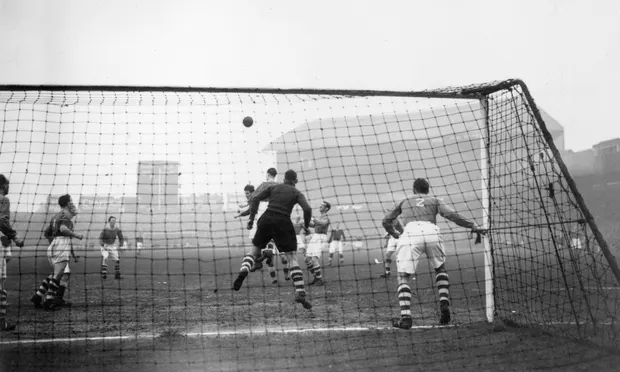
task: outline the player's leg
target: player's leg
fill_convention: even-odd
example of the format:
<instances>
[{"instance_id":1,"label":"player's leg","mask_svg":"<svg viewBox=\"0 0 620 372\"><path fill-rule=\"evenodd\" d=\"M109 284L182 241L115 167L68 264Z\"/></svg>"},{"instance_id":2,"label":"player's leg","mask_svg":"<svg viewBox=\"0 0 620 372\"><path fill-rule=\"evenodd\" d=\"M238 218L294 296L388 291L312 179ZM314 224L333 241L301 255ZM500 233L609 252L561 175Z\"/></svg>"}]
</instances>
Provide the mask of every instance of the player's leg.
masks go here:
<instances>
[{"instance_id":1,"label":"player's leg","mask_svg":"<svg viewBox=\"0 0 620 372\"><path fill-rule=\"evenodd\" d=\"M0 257L0 331L8 331L16 329L16 325L7 322L7 307L8 303L7 294L5 287L5 282L7 275L6 264L6 260L4 257Z\"/></svg>"},{"instance_id":2,"label":"player's leg","mask_svg":"<svg viewBox=\"0 0 620 372\"><path fill-rule=\"evenodd\" d=\"M70 279L71 272L69 263L68 262L61 277L57 295L60 301L62 307L70 307L71 305L70 301L65 301L64 299L64 295Z\"/></svg>"},{"instance_id":3,"label":"player's leg","mask_svg":"<svg viewBox=\"0 0 620 372\"><path fill-rule=\"evenodd\" d=\"M313 281L310 282L309 285L315 285L320 286L324 285L324 281L322 269L321 264L321 260L319 256L312 256L311 259L311 272L313 273L314 277Z\"/></svg>"},{"instance_id":4,"label":"player's leg","mask_svg":"<svg viewBox=\"0 0 620 372\"><path fill-rule=\"evenodd\" d=\"M243 282L251 271L257 258L261 256L261 252L272 239L272 228L267 220L265 220L265 214L259 219L256 232L252 240L252 249L244 256L238 276L233 284L233 289L237 292L241 287Z\"/></svg>"},{"instance_id":5,"label":"player's leg","mask_svg":"<svg viewBox=\"0 0 620 372\"><path fill-rule=\"evenodd\" d=\"M338 248L339 256L339 263L340 265L344 264L344 259L343 248L344 244L343 241L338 241L337 248Z\"/></svg>"},{"instance_id":6,"label":"player's leg","mask_svg":"<svg viewBox=\"0 0 620 372\"><path fill-rule=\"evenodd\" d=\"M296 256L296 252L286 252L287 259L290 265L290 276L293 282L295 290L295 301L302 304L306 309L310 309L313 307L308 300L307 302L305 288L303 277L303 274L300 267Z\"/></svg>"},{"instance_id":7,"label":"player's leg","mask_svg":"<svg viewBox=\"0 0 620 372\"><path fill-rule=\"evenodd\" d=\"M302 304L305 309L310 309L313 307L306 298L305 285L304 286L303 274L299 266L296 255L297 240L294 227L290 219L286 219L281 221L280 220L281 228L277 230L278 234L274 234L274 240L277 247L286 254L287 260L290 264L291 269L290 272L295 290L295 302Z\"/></svg>"},{"instance_id":8,"label":"player's leg","mask_svg":"<svg viewBox=\"0 0 620 372\"><path fill-rule=\"evenodd\" d=\"M115 276L114 279L118 280L122 279L121 275L120 266L120 257L118 247L114 246L113 244L110 248L109 254L109 258L114 261Z\"/></svg>"},{"instance_id":9,"label":"player's leg","mask_svg":"<svg viewBox=\"0 0 620 372\"><path fill-rule=\"evenodd\" d=\"M136 242L136 251L138 255L140 255L143 247L143 243L141 242Z\"/></svg>"},{"instance_id":10,"label":"player's leg","mask_svg":"<svg viewBox=\"0 0 620 372\"><path fill-rule=\"evenodd\" d=\"M274 251L279 255L281 262L283 266L283 271L286 282L287 281L291 280L290 279L289 271L290 272L289 260L285 252L281 252L278 248L278 247L274 242Z\"/></svg>"},{"instance_id":11,"label":"player's leg","mask_svg":"<svg viewBox=\"0 0 620 372\"><path fill-rule=\"evenodd\" d=\"M34 304L35 308L43 308L43 303L45 300L46 294L49 288L49 286L54 276L54 260L50 253L54 251L56 246L58 245L58 240L54 239L48 248L48 262L52 271L52 273L42 281L39 287L35 293L30 300Z\"/></svg>"},{"instance_id":12,"label":"player's leg","mask_svg":"<svg viewBox=\"0 0 620 372\"><path fill-rule=\"evenodd\" d=\"M61 260L63 261L56 260L54 263L54 272L53 277L48 286L45 302L43 304L44 310L57 310L62 303L58 297L58 292L60 285L60 281L64 272L65 268L68 263L68 260Z\"/></svg>"},{"instance_id":13,"label":"player's leg","mask_svg":"<svg viewBox=\"0 0 620 372\"><path fill-rule=\"evenodd\" d=\"M277 284L278 282L277 278L277 274L274 262L274 250L275 246L273 242L274 241L272 241L267 244L267 246L263 252L263 256L266 256L265 261L268 267L269 274L272 280L272 284ZM266 251L271 251L269 252L264 252Z\"/></svg>"},{"instance_id":14,"label":"player's leg","mask_svg":"<svg viewBox=\"0 0 620 372\"><path fill-rule=\"evenodd\" d=\"M433 226L431 227L425 227L425 231L426 247L426 253L434 268L436 274L435 279L438 293L440 308L440 324L449 324L451 317L450 309L449 288L450 284L448 275L445 268L445 263L446 259L442 236L441 238L438 227Z\"/></svg>"},{"instance_id":15,"label":"player's leg","mask_svg":"<svg viewBox=\"0 0 620 372\"><path fill-rule=\"evenodd\" d=\"M102 262L101 265L101 278L103 279L107 279L107 267L108 267L107 263L109 255L108 245L105 245L101 247Z\"/></svg>"},{"instance_id":16,"label":"player's leg","mask_svg":"<svg viewBox=\"0 0 620 372\"><path fill-rule=\"evenodd\" d=\"M398 241L395 253L397 260L398 281L397 294L400 307L400 319L394 319L391 324L395 327L403 329L410 329L412 326L411 303L412 293L410 285L411 276L415 274L417 260L421 252L418 247L418 243L416 236L408 234Z\"/></svg>"},{"instance_id":17,"label":"player's leg","mask_svg":"<svg viewBox=\"0 0 620 372\"><path fill-rule=\"evenodd\" d=\"M328 266L332 266L332 262L334 253L336 252L337 242L338 241L333 241L329 243L329 257Z\"/></svg>"}]
</instances>

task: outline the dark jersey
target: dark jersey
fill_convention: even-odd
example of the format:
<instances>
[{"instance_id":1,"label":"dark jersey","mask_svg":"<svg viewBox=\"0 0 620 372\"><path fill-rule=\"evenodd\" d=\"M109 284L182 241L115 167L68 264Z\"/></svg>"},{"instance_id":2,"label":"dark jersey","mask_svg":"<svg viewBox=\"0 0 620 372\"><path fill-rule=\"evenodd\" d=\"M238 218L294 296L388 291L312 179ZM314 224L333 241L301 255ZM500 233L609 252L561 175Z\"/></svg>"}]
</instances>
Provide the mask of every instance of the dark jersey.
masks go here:
<instances>
[{"instance_id":1,"label":"dark jersey","mask_svg":"<svg viewBox=\"0 0 620 372\"><path fill-rule=\"evenodd\" d=\"M401 217L405 226L410 222L415 221L427 221L436 224L436 216L438 214L460 226L470 229L476 226L474 222L461 215L449 206L443 202L443 200L434 196L417 194L411 197L406 198L396 203L394 207L387 213L383 220L383 225L387 232L394 236L395 234L393 222L397 217Z\"/></svg>"},{"instance_id":2,"label":"dark jersey","mask_svg":"<svg viewBox=\"0 0 620 372\"><path fill-rule=\"evenodd\" d=\"M333 229L330 236L329 241L342 241L346 240L345 238L344 231L341 229L337 229L335 230Z\"/></svg>"},{"instance_id":3,"label":"dark jersey","mask_svg":"<svg viewBox=\"0 0 620 372\"><path fill-rule=\"evenodd\" d=\"M48 240L51 243L55 237L60 236L71 236L65 233L61 230L62 225L66 227L71 231L73 231L74 226L70 215L64 210L62 210L53 217L45 231L44 235Z\"/></svg>"},{"instance_id":4,"label":"dark jersey","mask_svg":"<svg viewBox=\"0 0 620 372\"><path fill-rule=\"evenodd\" d=\"M124 238L122 232L118 227L110 228L107 225L102 231L99 238L101 245L107 244L108 245L114 244L118 236L119 242L119 246L123 246L124 242Z\"/></svg>"},{"instance_id":5,"label":"dark jersey","mask_svg":"<svg viewBox=\"0 0 620 372\"><path fill-rule=\"evenodd\" d=\"M14 239L16 235L16 231L11 227L10 222L10 200L4 195L0 195L0 230L6 237L10 239Z\"/></svg>"},{"instance_id":6,"label":"dark jersey","mask_svg":"<svg viewBox=\"0 0 620 372\"><path fill-rule=\"evenodd\" d=\"M312 214L311 208L303 194L293 186L288 184L274 184L265 188L259 193L252 196L250 219L253 220L258 210L259 204L261 200L268 200L268 204L266 212L269 212L284 215L290 218L293 209L296 204L299 204L303 210L304 214L304 223L306 227L309 225Z\"/></svg>"}]
</instances>

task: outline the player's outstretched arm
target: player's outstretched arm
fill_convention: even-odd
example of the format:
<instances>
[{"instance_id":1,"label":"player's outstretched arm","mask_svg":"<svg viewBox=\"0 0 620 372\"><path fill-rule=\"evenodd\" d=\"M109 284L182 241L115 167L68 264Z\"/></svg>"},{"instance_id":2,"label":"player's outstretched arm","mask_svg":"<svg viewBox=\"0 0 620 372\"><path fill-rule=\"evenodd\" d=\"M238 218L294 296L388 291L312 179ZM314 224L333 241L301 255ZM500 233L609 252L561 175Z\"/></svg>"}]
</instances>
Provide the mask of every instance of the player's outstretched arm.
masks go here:
<instances>
[{"instance_id":1,"label":"player's outstretched arm","mask_svg":"<svg viewBox=\"0 0 620 372\"><path fill-rule=\"evenodd\" d=\"M455 210L445 203L444 203L442 199L438 199L439 203L438 208L439 214L443 217L460 226L471 230L477 233L485 234L485 230L480 228L474 221L469 219L455 211Z\"/></svg>"},{"instance_id":2,"label":"player's outstretched arm","mask_svg":"<svg viewBox=\"0 0 620 372\"><path fill-rule=\"evenodd\" d=\"M386 214L382 221L382 225L388 234L397 239L400 235L400 233L394 226L394 222L402 212L401 206L403 201L396 203L394 207Z\"/></svg>"},{"instance_id":3,"label":"player's outstretched arm","mask_svg":"<svg viewBox=\"0 0 620 372\"><path fill-rule=\"evenodd\" d=\"M297 204L299 204L302 209L304 218L304 222L303 227L306 233L308 232L312 218L312 209L305 197L300 191L297 196Z\"/></svg>"},{"instance_id":4,"label":"player's outstretched arm","mask_svg":"<svg viewBox=\"0 0 620 372\"><path fill-rule=\"evenodd\" d=\"M70 236L68 237L76 238L80 240L82 240L83 236L82 234L76 233L74 231L70 230L68 226L67 226L61 222L61 225L59 229L61 233L65 236Z\"/></svg>"}]
</instances>

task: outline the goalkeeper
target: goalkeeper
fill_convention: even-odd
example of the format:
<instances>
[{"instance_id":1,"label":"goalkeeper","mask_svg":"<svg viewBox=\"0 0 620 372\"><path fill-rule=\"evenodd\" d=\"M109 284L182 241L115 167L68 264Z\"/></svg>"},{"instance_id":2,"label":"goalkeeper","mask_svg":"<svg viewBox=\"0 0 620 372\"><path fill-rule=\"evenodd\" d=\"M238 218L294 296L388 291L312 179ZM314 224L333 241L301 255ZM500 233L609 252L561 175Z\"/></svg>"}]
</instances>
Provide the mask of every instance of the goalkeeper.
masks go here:
<instances>
[{"instance_id":1,"label":"goalkeeper","mask_svg":"<svg viewBox=\"0 0 620 372\"><path fill-rule=\"evenodd\" d=\"M445 268L445 250L439 228L436 224L436 218L437 214L459 225L479 234L486 233L476 223L461 215L444 203L442 199L428 195L430 186L426 179L419 178L414 181L413 187L414 195L397 202L393 208L387 213L382 222L384 228L394 239L398 239L396 250L398 277L398 297L401 310L401 320L393 320L393 327L408 329L412 327L410 277L414 275L418 260L421 255L425 253L437 273L435 278L439 293L440 311L440 324L449 324L451 316L449 306L449 278ZM402 234L394 228L394 222L400 215L405 226Z\"/></svg>"}]
</instances>

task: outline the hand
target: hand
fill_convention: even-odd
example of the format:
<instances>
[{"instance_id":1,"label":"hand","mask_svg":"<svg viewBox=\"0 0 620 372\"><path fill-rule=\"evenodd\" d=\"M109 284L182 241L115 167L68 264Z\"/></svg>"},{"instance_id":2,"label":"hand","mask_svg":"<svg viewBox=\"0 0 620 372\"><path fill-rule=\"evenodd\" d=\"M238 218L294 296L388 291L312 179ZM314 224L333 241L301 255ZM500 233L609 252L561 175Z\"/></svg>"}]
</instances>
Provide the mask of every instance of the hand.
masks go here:
<instances>
[{"instance_id":1,"label":"hand","mask_svg":"<svg viewBox=\"0 0 620 372\"><path fill-rule=\"evenodd\" d=\"M240 218L241 217L240 213L239 215L234 216L234 219Z\"/></svg>"},{"instance_id":2,"label":"hand","mask_svg":"<svg viewBox=\"0 0 620 372\"><path fill-rule=\"evenodd\" d=\"M308 228L304 227L304 234L307 235L305 236L310 235L311 232L310 231Z\"/></svg>"},{"instance_id":3,"label":"hand","mask_svg":"<svg viewBox=\"0 0 620 372\"><path fill-rule=\"evenodd\" d=\"M74 236L76 238L79 240L82 240L83 238L83 234L75 233Z\"/></svg>"},{"instance_id":4,"label":"hand","mask_svg":"<svg viewBox=\"0 0 620 372\"><path fill-rule=\"evenodd\" d=\"M249 220L247 224L247 229L250 230L253 228L253 220Z\"/></svg>"},{"instance_id":5,"label":"hand","mask_svg":"<svg viewBox=\"0 0 620 372\"><path fill-rule=\"evenodd\" d=\"M78 256L73 256L73 259L75 263L78 263L78 259L81 257Z\"/></svg>"},{"instance_id":6,"label":"hand","mask_svg":"<svg viewBox=\"0 0 620 372\"><path fill-rule=\"evenodd\" d=\"M24 245L24 239L18 236L17 235L14 239L14 241L17 247L22 248Z\"/></svg>"}]
</instances>

